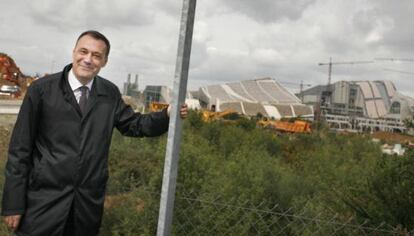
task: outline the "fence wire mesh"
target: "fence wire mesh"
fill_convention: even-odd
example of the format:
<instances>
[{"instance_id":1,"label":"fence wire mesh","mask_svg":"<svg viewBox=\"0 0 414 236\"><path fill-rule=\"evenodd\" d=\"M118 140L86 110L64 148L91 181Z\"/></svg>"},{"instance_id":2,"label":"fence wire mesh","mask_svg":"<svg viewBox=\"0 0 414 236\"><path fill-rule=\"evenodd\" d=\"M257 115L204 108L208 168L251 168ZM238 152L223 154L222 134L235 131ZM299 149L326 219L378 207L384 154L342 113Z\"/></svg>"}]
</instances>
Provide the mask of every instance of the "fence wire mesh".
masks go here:
<instances>
[{"instance_id":1,"label":"fence wire mesh","mask_svg":"<svg viewBox=\"0 0 414 236\"><path fill-rule=\"evenodd\" d=\"M331 216L314 215L303 209L285 208L279 205L262 202L257 204L247 201L240 201L236 199L224 200L220 197L202 196L195 196L178 192L174 208L173 229L172 235L271 235L289 236L294 235L347 235L370 235L377 236L388 235L403 236L414 235L414 231L406 229L400 226L392 226L384 222L376 225L367 220L362 221L351 216L347 217L341 216L332 212ZM122 204L134 199L128 206L126 210L132 212L127 219L117 219L121 221L136 220L137 225L144 228L139 229L140 235L156 235L156 229L160 195L157 191L135 190L126 194L116 201ZM112 233L107 235L136 235L136 232L115 234L112 227ZM117 225L122 226L123 222L113 222ZM115 209L105 209L109 213ZM114 197L108 196L109 201ZM121 209L115 206L116 210Z\"/></svg>"}]
</instances>

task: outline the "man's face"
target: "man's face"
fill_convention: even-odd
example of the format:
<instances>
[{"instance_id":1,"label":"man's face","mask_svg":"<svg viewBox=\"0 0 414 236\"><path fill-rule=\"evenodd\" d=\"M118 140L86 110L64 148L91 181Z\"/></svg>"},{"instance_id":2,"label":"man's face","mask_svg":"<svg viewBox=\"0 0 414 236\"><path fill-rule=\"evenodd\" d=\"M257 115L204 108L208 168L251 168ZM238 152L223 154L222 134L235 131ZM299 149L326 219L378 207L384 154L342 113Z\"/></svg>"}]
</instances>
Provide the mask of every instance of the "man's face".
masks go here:
<instances>
[{"instance_id":1,"label":"man's face","mask_svg":"<svg viewBox=\"0 0 414 236\"><path fill-rule=\"evenodd\" d=\"M98 74L101 68L105 66L107 61L106 52L107 49L105 44L102 40L98 40L88 35L81 37L75 46L72 57L73 59L73 65L72 69L76 77L82 82L87 83Z\"/></svg>"}]
</instances>

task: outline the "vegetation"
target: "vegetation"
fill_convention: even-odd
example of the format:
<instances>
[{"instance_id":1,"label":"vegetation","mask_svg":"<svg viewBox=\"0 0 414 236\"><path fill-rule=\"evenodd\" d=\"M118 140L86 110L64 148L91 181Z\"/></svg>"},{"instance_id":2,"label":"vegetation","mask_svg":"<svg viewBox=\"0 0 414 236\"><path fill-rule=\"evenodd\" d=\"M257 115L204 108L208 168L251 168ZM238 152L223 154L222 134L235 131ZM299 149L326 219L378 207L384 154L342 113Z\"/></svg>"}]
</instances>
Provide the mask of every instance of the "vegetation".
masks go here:
<instances>
[{"instance_id":1,"label":"vegetation","mask_svg":"<svg viewBox=\"0 0 414 236\"><path fill-rule=\"evenodd\" d=\"M355 134L343 135L332 133L325 129L309 134L287 135L277 135L268 130L256 128L254 121L242 119L234 123L215 122L203 124L200 113L192 112L185 122L180 157L173 231L176 235L193 234L206 235L207 230L214 235L229 230L235 235L244 235L253 234L249 224L240 224L241 221L257 222L256 227L274 227L275 218L270 216L262 217L235 209L229 212L226 208L202 203L218 202L229 205L265 209L272 209L277 203L279 212L297 208L304 216L330 219L337 214L337 220L353 218L361 224L367 220L366 226L376 227L383 222L390 225L412 230L414 225L414 151L408 151L404 157L382 155L379 144L374 143L367 137ZM125 138L115 131L110 154L110 177L107 189L107 198L104 217L101 231L102 235L154 235L156 230L166 142L166 136L150 139ZM289 226L289 232L293 235L298 231L294 224ZM2 153L1 167L3 171L5 154ZM278 223L284 224L283 219Z\"/></svg>"}]
</instances>

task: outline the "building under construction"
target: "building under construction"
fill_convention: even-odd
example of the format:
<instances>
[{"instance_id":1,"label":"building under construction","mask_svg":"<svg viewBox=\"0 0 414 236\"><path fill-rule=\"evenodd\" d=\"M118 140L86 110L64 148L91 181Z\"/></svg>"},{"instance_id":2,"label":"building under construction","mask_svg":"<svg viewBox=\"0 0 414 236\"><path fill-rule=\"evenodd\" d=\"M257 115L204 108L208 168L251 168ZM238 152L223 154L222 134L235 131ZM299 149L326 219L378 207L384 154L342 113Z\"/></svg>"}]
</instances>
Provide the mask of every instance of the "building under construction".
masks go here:
<instances>
[{"instance_id":1,"label":"building under construction","mask_svg":"<svg viewBox=\"0 0 414 236\"><path fill-rule=\"evenodd\" d=\"M255 116L259 114L265 117L278 119L283 118L302 117L304 118L313 119L313 110L312 106L302 104L300 99L283 87L276 81L270 78L262 78L264 79L247 80L238 82L234 82L216 85L201 87L198 92L198 98L202 107L210 110L221 111L228 109L230 109L247 116Z\"/></svg>"},{"instance_id":2,"label":"building under construction","mask_svg":"<svg viewBox=\"0 0 414 236\"><path fill-rule=\"evenodd\" d=\"M399 93L391 81L341 81L325 86L317 86L304 91L297 95L302 98L305 104L313 104L316 110L320 111L321 118L325 119L333 128L357 130L382 131L401 132L405 131L404 120L412 120L414 113L414 99Z\"/></svg>"}]
</instances>

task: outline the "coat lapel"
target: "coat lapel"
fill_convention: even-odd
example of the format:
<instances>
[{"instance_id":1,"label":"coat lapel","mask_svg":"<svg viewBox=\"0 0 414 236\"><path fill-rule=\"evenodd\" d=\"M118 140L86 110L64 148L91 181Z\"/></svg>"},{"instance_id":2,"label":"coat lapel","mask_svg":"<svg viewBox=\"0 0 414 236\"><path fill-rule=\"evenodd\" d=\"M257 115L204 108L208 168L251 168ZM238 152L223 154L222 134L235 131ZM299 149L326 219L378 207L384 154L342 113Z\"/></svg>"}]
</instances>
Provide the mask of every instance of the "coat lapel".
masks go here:
<instances>
[{"instance_id":1,"label":"coat lapel","mask_svg":"<svg viewBox=\"0 0 414 236\"><path fill-rule=\"evenodd\" d=\"M68 79L68 73L70 70L72 66L72 64L69 64L64 68L60 82L60 87L63 93L63 96L66 101L67 102L72 106L80 117L82 117L82 114L79 106L77 102L73 92L69 84Z\"/></svg>"},{"instance_id":2,"label":"coat lapel","mask_svg":"<svg viewBox=\"0 0 414 236\"><path fill-rule=\"evenodd\" d=\"M93 83L89 98L88 99L87 107L84 115L82 119L82 120L86 118L89 115L96 105L97 102L99 102L100 98L107 95L107 91L106 90L102 84L102 79L98 76L96 76Z\"/></svg>"},{"instance_id":3,"label":"coat lapel","mask_svg":"<svg viewBox=\"0 0 414 236\"><path fill-rule=\"evenodd\" d=\"M65 100L74 108L83 121L91 112L100 98L100 97L108 95L108 91L102 83L102 79L98 76L95 77L89 97L85 114L82 115L78 102L77 102L73 92L68 81L68 73L72 67L71 63L64 68L61 79L60 84L63 94Z\"/></svg>"},{"instance_id":4,"label":"coat lapel","mask_svg":"<svg viewBox=\"0 0 414 236\"><path fill-rule=\"evenodd\" d=\"M97 101L97 93L96 89L97 79L99 78L95 78L89 96L87 103L87 107L86 108L84 116L83 114L83 119L90 113Z\"/></svg>"}]
</instances>

